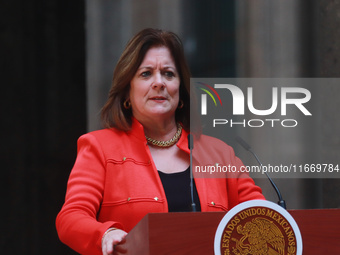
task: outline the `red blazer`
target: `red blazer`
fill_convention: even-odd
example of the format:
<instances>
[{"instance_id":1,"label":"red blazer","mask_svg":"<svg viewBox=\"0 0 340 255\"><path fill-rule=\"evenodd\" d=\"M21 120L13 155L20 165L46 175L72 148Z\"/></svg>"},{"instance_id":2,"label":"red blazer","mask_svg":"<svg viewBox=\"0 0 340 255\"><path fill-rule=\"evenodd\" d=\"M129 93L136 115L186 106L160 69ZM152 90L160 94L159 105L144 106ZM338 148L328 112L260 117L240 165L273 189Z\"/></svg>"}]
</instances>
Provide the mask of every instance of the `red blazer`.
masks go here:
<instances>
[{"instance_id":1,"label":"red blazer","mask_svg":"<svg viewBox=\"0 0 340 255\"><path fill-rule=\"evenodd\" d=\"M56 225L59 237L62 242L81 254L101 254L101 240L104 232L111 227L117 227L128 232L147 214L153 212L168 212L168 206L164 190L146 142L142 125L134 119L131 131L125 132L112 129L106 129L92 132L80 137L78 141L78 154L68 182L65 202L56 219ZM241 202L253 199L264 199L260 188L255 185L252 179L244 174L243 178L195 178L195 182L200 201L202 211L226 211ZM232 148L219 140L209 137L201 136L205 146L194 146L195 164L230 164L238 167L242 166L242 162L235 156ZM188 132L184 131L177 145L182 150L189 154L187 139Z\"/></svg>"}]
</instances>

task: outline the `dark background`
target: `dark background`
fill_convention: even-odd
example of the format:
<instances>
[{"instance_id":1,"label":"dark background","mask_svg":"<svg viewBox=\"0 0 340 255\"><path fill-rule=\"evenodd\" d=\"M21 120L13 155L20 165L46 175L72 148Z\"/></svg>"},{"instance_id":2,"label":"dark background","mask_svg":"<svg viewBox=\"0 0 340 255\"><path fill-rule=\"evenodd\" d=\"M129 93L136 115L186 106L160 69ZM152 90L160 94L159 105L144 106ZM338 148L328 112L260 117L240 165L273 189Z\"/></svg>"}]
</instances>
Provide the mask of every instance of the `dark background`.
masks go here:
<instances>
[{"instance_id":1,"label":"dark background","mask_svg":"<svg viewBox=\"0 0 340 255\"><path fill-rule=\"evenodd\" d=\"M1 142L2 195L1 240L1 254L74 254L69 248L61 244L58 239L54 224L55 218L63 203L68 175L76 155L76 139L86 131L85 44L84 1L37 0L35 1L3 1L0 8L1 30L0 50L1 62Z\"/></svg>"}]
</instances>

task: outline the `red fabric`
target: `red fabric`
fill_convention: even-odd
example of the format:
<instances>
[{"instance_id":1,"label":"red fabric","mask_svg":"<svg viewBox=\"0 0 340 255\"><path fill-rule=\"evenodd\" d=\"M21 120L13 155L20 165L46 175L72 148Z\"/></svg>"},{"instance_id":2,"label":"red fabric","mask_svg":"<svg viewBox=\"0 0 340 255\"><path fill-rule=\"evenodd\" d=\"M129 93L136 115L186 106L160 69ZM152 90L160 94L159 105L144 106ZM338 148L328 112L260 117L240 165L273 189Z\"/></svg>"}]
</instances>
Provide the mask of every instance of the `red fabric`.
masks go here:
<instances>
[{"instance_id":1,"label":"red fabric","mask_svg":"<svg viewBox=\"0 0 340 255\"><path fill-rule=\"evenodd\" d=\"M135 120L131 132L125 132L109 129L91 132L80 137L78 141L78 153L76 161L69 178L66 195L65 202L56 219L56 225L59 237L62 242L81 254L101 254L101 237L109 227L117 227L128 232L147 214L153 212L168 212L167 203L163 187L154 164L144 136L143 126ZM253 199L264 199L260 188L255 185L253 181L245 175L246 178L195 178L196 185L201 205L202 211L226 211L241 202ZM194 148L196 163L209 163L231 164L241 166L242 162L235 156L231 147L213 138L203 136ZM189 153L187 141L187 132L184 131L177 145L181 149ZM215 146L207 146L212 140ZM205 146L198 146L201 142Z\"/></svg>"}]
</instances>

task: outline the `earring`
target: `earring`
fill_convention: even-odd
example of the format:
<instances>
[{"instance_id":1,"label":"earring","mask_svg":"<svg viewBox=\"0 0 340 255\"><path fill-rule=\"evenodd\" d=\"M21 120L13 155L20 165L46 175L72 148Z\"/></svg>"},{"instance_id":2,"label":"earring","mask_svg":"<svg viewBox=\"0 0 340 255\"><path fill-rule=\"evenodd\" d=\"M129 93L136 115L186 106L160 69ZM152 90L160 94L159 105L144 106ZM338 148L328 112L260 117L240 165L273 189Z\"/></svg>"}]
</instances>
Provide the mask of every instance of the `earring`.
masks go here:
<instances>
[{"instance_id":1,"label":"earring","mask_svg":"<svg viewBox=\"0 0 340 255\"><path fill-rule=\"evenodd\" d=\"M184 107L184 103L182 99L179 100L178 109L182 109Z\"/></svg>"},{"instance_id":2,"label":"earring","mask_svg":"<svg viewBox=\"0 0 340 255\"><path fill-rule=\"evenodd\" d=\"M123 104L124 108L126 109L130 109L131 107L131 103L129 99L126 99Z\"/></svg>"}]
</instances>

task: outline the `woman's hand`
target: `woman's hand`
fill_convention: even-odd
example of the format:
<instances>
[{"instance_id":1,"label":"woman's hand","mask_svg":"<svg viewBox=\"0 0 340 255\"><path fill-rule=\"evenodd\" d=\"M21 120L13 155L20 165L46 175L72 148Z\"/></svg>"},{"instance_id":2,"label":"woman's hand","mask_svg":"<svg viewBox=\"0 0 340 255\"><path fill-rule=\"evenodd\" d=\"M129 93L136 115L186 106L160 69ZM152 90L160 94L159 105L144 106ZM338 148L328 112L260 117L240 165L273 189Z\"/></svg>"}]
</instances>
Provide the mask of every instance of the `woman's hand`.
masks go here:
<instances>
[{"instance_id":1,"label":"woman's hand","mask_svg":"<svg viewBox=\"0 0 340 255\"><path fill-rule=\"evenodd\" d=\"M115 250L114 247L119 244L123 241L127 234L125 231L118 229L112 228L107 230L102 239L102 249L103 255L109 255L113 254L114 250Z\"/></svg>"}]
</instances>

